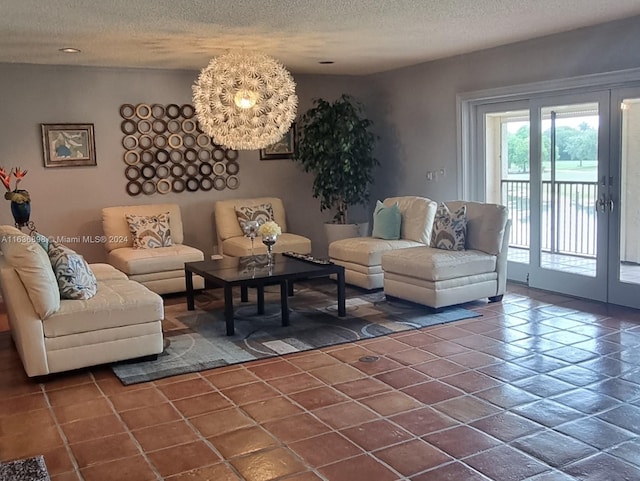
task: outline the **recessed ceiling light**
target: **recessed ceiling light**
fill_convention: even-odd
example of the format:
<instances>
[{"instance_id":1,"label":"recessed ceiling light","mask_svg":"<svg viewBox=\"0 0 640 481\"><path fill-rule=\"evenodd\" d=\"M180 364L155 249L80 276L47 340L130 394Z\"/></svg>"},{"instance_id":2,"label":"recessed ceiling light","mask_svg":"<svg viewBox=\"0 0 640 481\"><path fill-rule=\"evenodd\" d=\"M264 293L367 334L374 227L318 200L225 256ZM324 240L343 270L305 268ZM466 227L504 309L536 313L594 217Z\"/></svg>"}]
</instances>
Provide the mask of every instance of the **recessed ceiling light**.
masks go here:
<instances>
[{"instance_id":1,"label":"recessed ceiling light","mask_svg":"<svg viewBox=\"0 0 640 481\"><path fill-rule=\"evenodd\" d=\"M320 61L317 63L325 65L334 64L334 61L324 60L326 61Z\"/></svg>"},{"instance_id":2,"label":"recessed ceiling light","mask_svg":"<svg viewBox=\"0 0 640 481\"><path fill-rule=\"evenodd\" d=\"M80 49L69 47L65 47L67 48L60 48L59 51L66 53L80 53L81 51Z\"/></svg>"}]
</instances>

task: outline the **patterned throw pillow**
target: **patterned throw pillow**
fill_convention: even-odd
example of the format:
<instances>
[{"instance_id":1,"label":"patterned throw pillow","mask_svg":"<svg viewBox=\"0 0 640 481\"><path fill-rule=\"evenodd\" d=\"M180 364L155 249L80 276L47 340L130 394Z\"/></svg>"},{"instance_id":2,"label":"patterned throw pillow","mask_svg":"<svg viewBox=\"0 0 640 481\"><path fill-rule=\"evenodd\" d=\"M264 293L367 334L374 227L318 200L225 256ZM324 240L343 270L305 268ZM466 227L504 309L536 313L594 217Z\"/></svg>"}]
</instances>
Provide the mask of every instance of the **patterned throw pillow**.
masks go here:
<instances>
[{"instance_id":1,"label":"patterned throw pillow","mask_svg":"<svg viewBox=\"0 0 640 481\"><path fill-rule=\"evenodd\" d=\"M260 225L268 221L274 220L274 215L272 205L271 203L266 203L264 204L249 206L243 206L235 207L236 215L241 228L244 230L244 223L248 221L257 221Z\"/></svg>"},{"instance_id":2,"label":"patterned throw pillow","mask_svg":"<svg viewBox=\"0 0 640 481\"><path fill-rule=\"evenodd\" d=\"M467 223L466 216L466 205L461 206L457 211L451 213L448 207L441 202L436 213L433 225L431 246L439 249L460 251L465 249L466 227Z\"/></svg>"},{"instance_id":3,"label":"patterned throw pillow","mask_svg":"<svg viewBox=\"0 0 640 481\"><path fill-rule=\"evenodd\" d=\"M170 228L169 217L169 212L151 216L142 216L131 214L126 214L125 216L128 223L129 229L133 237L133 248L149 248L168 247L173 245Z\"/></svg>"},{"instance_id":4,"label":"patterned throw pillow","mask_svg":"<svg viewBox=\"0 0 640 481\"><path fill-rule=\"evenodd\" d=\"M54 273L56 277L61 298L78 300L83 299L89 299L95 295L97 291L97 281L89 266L81 255L67 247L54 241L49 242L48 254Z\"/></svg>"}]
</instances>

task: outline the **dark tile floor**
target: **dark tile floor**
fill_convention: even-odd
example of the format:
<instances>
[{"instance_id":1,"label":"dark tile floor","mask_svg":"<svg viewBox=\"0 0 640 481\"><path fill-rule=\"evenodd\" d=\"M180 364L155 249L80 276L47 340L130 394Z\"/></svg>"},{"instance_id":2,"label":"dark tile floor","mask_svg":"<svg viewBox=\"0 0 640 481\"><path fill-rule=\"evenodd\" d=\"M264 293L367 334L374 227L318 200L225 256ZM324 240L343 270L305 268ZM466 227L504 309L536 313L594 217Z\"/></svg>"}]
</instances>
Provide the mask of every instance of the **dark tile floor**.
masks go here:
<instances>
[{"instance_id":1,"label":"dark tile floor","mask_svg":"<svg viewBox=\"0 0 640 481\"><path fill-rule=\"evenodd\" d=\"M43 453L53 480L121 480L312 481L387 481L405 479L416 481L572 481L640 481L640 312L579 300L511 285L502 304L475 303L468 306L482 313L482 317L345 345L125 387L104 367L35 380L26 379L8 333L0 333L0 459L4 461ZM362 356L379 356L378 362L361 362Z\"/></svg>"}]
</instances>

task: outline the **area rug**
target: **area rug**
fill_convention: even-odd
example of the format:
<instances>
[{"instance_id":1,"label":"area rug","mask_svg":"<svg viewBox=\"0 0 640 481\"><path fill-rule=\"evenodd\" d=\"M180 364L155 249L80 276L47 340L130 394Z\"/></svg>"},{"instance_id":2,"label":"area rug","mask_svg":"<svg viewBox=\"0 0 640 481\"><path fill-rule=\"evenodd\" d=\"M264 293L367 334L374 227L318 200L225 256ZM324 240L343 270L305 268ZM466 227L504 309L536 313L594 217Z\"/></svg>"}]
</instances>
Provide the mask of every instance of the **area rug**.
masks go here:
<instances>
[{"instance_id":1,"label":"area rug","mask_svg":"<svg viewBox=\"0 0 640 481\"><path fill-rule=\"evenodd\" d=\"M43 456L38 456L19 460L4 462L0 463L0 481L49 481L50 479Z\"/></svg>"},{"instance_id":2,"label":"area rug","mask_svg":"<svg viewBox=\"0 0 640 481\"><path fill-rule=\"evenodd\" d=\"M289 299L290 325L286 327L281 326L280 294L279 285L265 288L265 315L257 315L255 290L250 289L249 303L241 303L239 298L234 299L235 315L235 336L227 336L223 312L224 303L221 289L204 290L197 294L195 311L187 311L185 298L165 299L165 319L163 327L170 344L156 360L119 363L111 367L123 384L127 385L259 359L386 335L391 333L435 325L480 316L473 311L458 307L445 308L438 312L413 303L386 298L383 291L368 292L347 286L346 293L347 316L337 316L336 285L332 281L319 279L296 284L294 296Z\"/></svg>"}]
</instances>

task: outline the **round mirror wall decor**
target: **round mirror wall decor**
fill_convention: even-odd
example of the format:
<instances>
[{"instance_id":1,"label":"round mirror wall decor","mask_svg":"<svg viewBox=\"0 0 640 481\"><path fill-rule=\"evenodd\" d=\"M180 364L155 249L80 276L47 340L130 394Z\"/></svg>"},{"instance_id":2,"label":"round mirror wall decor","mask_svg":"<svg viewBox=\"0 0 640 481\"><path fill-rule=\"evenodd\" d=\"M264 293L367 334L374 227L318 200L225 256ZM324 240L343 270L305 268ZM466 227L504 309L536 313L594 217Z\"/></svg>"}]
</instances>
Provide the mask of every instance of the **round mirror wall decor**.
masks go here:
<instances>
[{"instance_id":1,"label":"round mirror wall decor","mask_svg":"<svg viewBox=\"0 0 640 481\"><path fill-rule=\"evenodd\" d=\"M200 127L195 116L195 108L189 104L166 104L139 102L120 105L119 109L121 120L120 129L123 135L122 141L123 153L125 185L126 192L131 196L146 195L163 195L169 193L237 189L239 185L238 175L239 169L238 152L216 144Z\"/></svg>"}]
</instances>

